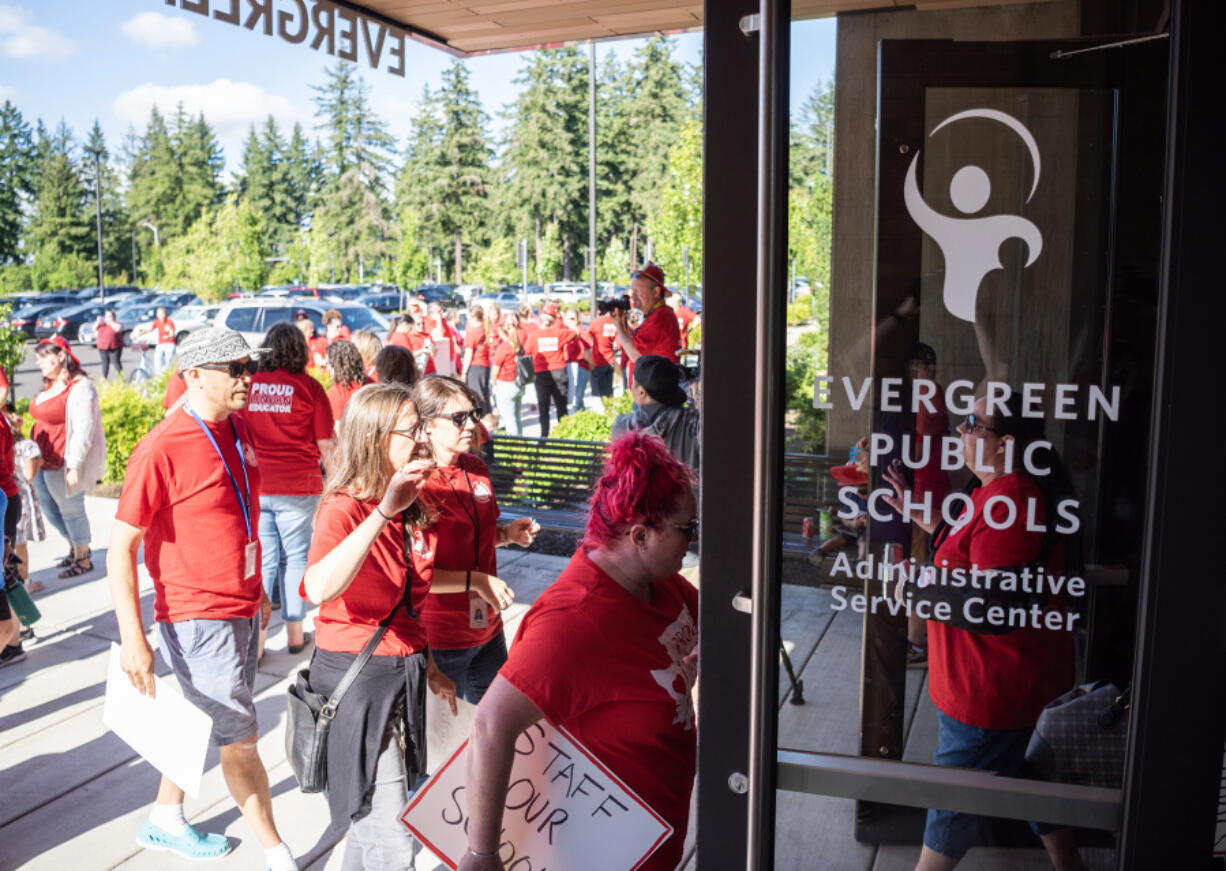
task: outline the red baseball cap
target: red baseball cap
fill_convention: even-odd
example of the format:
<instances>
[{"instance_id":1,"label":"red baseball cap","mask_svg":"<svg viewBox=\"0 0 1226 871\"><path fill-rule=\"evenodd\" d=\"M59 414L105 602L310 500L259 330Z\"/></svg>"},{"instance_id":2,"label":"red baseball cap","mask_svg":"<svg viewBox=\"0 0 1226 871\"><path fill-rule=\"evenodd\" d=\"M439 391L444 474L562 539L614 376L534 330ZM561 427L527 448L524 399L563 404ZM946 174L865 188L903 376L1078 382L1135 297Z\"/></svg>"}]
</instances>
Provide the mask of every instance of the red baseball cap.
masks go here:
<instances>
[{"instance_id":1,"label":"red baseball cap","mask_svg":"<svg viewBox=\"0 0 1226 871\"><path fill-rule=\"evenodd\" d=\"M39 342L36 348L36 352L48 344L53 345L59 349L80 366L80 360L72 351L69 344L61 335L56 335L48 339Z\"/></svg>"},{"instance_id":2,"label":"red baseball cap","mask_svg":"<svg viewBox=\"0 0 1226 871\"><path fill-rule=\"evenodd\" d=\"M668 296L672 293L664 283L665 277L662 268L653 262L648 262L642 269L633 271L630 274L631 279L642 277L650 281L661 289L663 296Z\"/></svg>"},{"instance_id":3,"label":"red baseball cap","mask_svg":"<svg viewBox=\"0 0 1226 871\"><path fill-rule=\"evenodd\" d=\"M554 317L558 317L560 313L560 309L557 303L549 302L542 307L541 312L542 315L549 315Z\"/></svg>"}]
</instances>

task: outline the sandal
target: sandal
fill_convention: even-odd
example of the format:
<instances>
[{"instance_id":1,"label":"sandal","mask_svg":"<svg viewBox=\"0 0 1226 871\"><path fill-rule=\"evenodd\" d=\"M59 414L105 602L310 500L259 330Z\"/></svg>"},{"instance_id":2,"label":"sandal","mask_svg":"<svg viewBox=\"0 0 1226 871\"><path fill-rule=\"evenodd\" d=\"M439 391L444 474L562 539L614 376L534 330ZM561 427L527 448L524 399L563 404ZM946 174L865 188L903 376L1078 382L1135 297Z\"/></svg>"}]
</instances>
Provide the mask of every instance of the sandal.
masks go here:
<instances>
[{"instance_id":1,"label":"sandal","mask_svg":"<svg viewBox=\"0 0 1226 871\"><path fill-rule=\"evenodd\" d=\"M75 577L83 575L93 571L94 567L91 560L88 556L80 560L76 561L66 569L58 574L59 578L63 579Z\"/></svg>"},{"instance_id":2,"label":"sandal","mask_svg":"<svg viewBox=\"0 0 1226 871\"><path fill-rule=\"evenodd\" d=\"M79 562L72 551L67 556L58 561L57 566L59 568L68 568ZM92 549L88 548L86 555L83 559L88 560L92 557ZM61 575L61 577L69 577L72 575Z\"/></svg>"}]
</instances>

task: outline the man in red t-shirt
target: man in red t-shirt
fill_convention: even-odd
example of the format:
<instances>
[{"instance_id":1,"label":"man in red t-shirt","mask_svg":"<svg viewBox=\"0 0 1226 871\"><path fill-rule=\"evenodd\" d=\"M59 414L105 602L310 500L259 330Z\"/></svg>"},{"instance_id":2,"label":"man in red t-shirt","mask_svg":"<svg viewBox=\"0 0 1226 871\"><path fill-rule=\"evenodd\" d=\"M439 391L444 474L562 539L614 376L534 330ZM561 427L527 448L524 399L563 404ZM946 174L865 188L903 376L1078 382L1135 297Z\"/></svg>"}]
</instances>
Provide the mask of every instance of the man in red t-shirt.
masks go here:
<instances>
[{"instance_id":1,"label":"man in red t-shirt","mask_svg":"<svg viewBox=\"0 0 1226 871\"><path fill-rule=\"evenodd\" d=\"M691 325L697 316L695 312L678 300L674 306L674 310L677 321L681 343L681 348L688 348L688 332Z\"/></svg>"},{"instance_id":2,"label":"man in red t-shirt","mask_svg":"<svg viewBox=\"0 0 1226 871\"><path fill-rule=\"evenodd\" d=\"M256 747L258 731L253 695L258 635L270 617L270 603L262 590L258 539L260 471L245 423L231 414L247 405L255 354L238 332L219 327L194 332L185 342L179 359L188 398L182 409L167 416L139 444L131 456L110 539L106 568L121 638L121 668L140 693L154 695L153 654L144 632L137 573L137 554L143 538L146 564L155 588L154 612L161 649L188 700L212 719L211 742L220 747L221 768L235 800L266 851L265 866L278 871L298 868L274 825L268 779ZM187 824L183 814L183 790L163 776L154 807L138 835L139 844L197 860L222 856L232 849L225 835L200 833Z\"/></svg>"},{"instance_id":3,"label":"man in red t-shirt","mask_svg":"<svg viewBox=\"0 0 1226 871\"><path fill-rule=\"evenodd\" d=\"M632 380L634 361L646 354L662 356L674 363L679 363L678 351L681 346L680 332L675 314L664 299L672 293L665 285L663 269L650 261L643 269L632 272L630 290L631 304L645 316L638 328L631 333L627 321L627 312L620 310L612 312L612 318L618 333L617 340L623 352L623 365L628 367L628 374Z\"/></svg>"},{"instance_id":4,"label":"man in red t-shirt","mask_svg":"<svg viewBox=\"0 0 1226 871\"><path fill-rule=\"evenodd\" d=\"M592 319L589 326L589 331L593 342L591 351L592 355L591 392L598 397L611 397L613 393L613 371L615 363L615 348L618 334L617 327L610 316L606 314Z\"/></svg>"},{"instance_id":5,"label":"man in red t-shirt","mask_svg":"<svg viewBox=\"0 0 1226 871\"><path fill-rule=\"evenodd\" d=\"M166 308L159 307L156 311L156 317L151 329L156 341L153 365L155 374L160 373L168 368L176 350L176 328L174 322L169 318Z\"/></svg>"},{"instance_id":6,"label":"man in red t-shirt","mask_svg":"<svg viewBox=\"0 0 1226 871\"><path fill-rule=\"evenodd\" d=\"M314 324L306 310L300 310L296 313L294 323L302 332L308 347L308 368L321 371L325 369L327 364L327 350L329 343L327 338L316 336Z\"/></svg>"}]
</instances>

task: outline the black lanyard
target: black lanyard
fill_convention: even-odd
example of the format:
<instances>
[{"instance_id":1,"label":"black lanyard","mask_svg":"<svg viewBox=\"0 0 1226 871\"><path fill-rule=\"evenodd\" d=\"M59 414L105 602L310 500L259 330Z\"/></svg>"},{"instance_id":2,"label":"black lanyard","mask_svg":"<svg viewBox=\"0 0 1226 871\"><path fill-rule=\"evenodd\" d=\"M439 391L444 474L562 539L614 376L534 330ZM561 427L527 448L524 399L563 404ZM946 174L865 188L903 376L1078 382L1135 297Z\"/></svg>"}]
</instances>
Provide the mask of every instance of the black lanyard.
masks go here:
<instances>
[{"instance_id":1,"label":"black lanyard","mask_svg":"<svg viewBox=\"0 0 1226 871\"><path fill-rule=\"evenodd\" d=\"M251 495L249 479L241 442L239 438L232 418L227 418L234 438L236 451L238 455L243 476L246 494L246 500L240 490L236 480L216 440L203 421L191 407L185 403L184 408L198 424L214 448L229 478L242 512L247 532L248 541L253 541L251 522Z\"/></svg>"}]
</instances>

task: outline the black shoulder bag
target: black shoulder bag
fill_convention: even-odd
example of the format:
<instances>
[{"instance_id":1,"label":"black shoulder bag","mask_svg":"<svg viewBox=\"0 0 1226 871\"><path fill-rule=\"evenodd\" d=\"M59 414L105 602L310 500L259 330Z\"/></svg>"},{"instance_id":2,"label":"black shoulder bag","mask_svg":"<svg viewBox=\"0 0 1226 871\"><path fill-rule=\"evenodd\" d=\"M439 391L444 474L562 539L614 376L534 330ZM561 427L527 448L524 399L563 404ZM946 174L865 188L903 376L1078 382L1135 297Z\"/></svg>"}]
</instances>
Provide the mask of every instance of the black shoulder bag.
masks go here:
<instances>
[{"instance_id":1,"label":"black shoulder bag","mask_svg":"<svg viewBox=\"0 0 1226 871\"><path fill-rule=\"evenodd\" d=\"M299 670L295 684L289 686L287 698L287 727L285 735L285 746L287 759L303 793L321 792L327 788L327 741L331 725L341 701L363 668L370 659L404 600L403 596L384 620L348 669L330 697L313 691L310 686L309 668ZM410 593L406 585L405 597Z\"/></svg>"}]
</instances>

